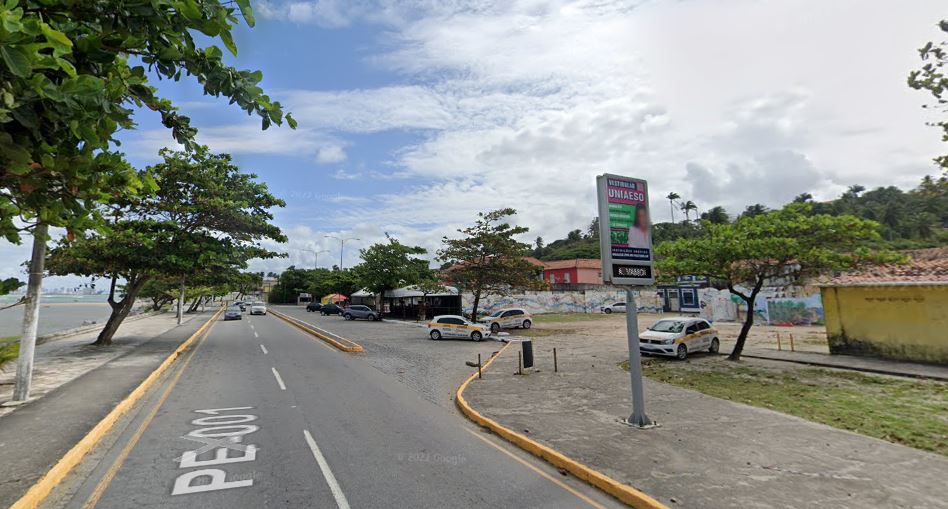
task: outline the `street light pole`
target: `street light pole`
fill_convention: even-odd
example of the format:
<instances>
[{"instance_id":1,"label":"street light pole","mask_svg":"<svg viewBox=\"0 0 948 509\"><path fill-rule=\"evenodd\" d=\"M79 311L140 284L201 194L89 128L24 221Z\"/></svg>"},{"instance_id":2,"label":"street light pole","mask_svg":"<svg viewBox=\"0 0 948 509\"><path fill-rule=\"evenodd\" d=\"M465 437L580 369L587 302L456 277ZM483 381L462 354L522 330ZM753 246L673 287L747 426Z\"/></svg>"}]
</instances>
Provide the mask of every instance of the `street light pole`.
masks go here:
<instances>
[{"instance_id":1,"label":"street light pole","mask_svg":"<svg viewBox=\"0 0 948 509\"><path fill-rule=\"evenodd\" d=\"M332 238L340 241L340 260L339 269L341 270L343 269L343 265L344 245L347 240L362 240L358 238L346 238L330 235L325 235L324 238Z\"/></svg>"}]
</instances>

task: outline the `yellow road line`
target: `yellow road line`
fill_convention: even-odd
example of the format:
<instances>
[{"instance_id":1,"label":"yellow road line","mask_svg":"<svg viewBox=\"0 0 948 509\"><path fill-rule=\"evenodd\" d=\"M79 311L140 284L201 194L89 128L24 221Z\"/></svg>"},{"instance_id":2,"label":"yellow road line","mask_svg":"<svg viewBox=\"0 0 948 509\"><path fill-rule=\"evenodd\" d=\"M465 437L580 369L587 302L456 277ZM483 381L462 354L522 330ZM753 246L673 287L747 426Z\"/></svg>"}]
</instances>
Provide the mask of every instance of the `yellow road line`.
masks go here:
<instances>
[{"instance_id":1,"label":"yellow road line","mask_svg":"<svg viewBox=\"0 0 948 509\"><path fill-rule=\"evenodd\" d=\"M543 471L507 450L490 441L486 438L481 436L476 432L468 429L464 429L470 434L525 466L585 502L591 506L600 509L606 509L604 506L594 501L583 494L577 491L560 480Z\"/></svg>"},{"instance_id":2,"label":"yellow road line","mask_svg":"<svg viewBox=\"0 0 948 509\"><path fill-rule=\"evenodd\" d=\"M627 505L640 509L669 509L668 507L646 494L630 486L623 484L608 476L572 459L553 449L514 431L479 413L464 399L463 394L468 385L478 377L478 372L475 372L460 385L456 392L455 402L461 411L473 422L490 430L499 436L528 452L563 470L611 495ZM513 344L508 342L500 351L481 367L482 373Z\"/></svg>"},{"instance_id":3,"label":"yellow road line","mask_svg":"<svg viewBox=\"0 0 948 509\"><path fill-rule=\"evenodd\" d=\"M213 328L213 324L201 338L196 346L190 352L171 381L154 406L147 415L114 462L100 481L93 492L83 505L83 509L90 509L96 505L134 447L139 441L141 437L173 390L196 353Z\"/></svg>"},{"instance_id":4,"label":"yellow road line","mask_svg":"<svg viewBox=\"0 0 948 509\"><path fill-rule=\"evenodd\" d=\"M18 500L9 509L32 509L37 507L94 446L100 442L122 415L129 411L181 354L217 320L225 309L221 308L193 334L179 346L137 387L94 427L75 445L39 480Z\"/></svg>"}]
</instances>

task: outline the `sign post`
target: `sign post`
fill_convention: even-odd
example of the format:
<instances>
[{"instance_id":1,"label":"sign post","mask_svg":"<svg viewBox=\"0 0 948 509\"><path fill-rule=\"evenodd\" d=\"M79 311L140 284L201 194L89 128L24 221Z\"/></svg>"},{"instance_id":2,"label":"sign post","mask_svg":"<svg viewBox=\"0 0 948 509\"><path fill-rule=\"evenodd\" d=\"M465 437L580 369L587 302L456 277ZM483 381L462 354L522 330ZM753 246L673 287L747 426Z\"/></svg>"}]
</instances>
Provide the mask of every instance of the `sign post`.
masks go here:
<instances>
[{"instance_id":1,"label":"sign post","mask_svg":"<svg viewBox=\"0 0 948 509\"><path fill-rule=\"evenodd\" d=\"M648 186L645 180L609 174L597 176L601 259L603 280L626 288L627 331L633 412L623 423L642 429L657 425L645 414L645 408L636 306L633 291L634 286L654 285L655 280L653 270L653 255L651 239L651 225L648 204Z\"/></svg>"}]
</instances>

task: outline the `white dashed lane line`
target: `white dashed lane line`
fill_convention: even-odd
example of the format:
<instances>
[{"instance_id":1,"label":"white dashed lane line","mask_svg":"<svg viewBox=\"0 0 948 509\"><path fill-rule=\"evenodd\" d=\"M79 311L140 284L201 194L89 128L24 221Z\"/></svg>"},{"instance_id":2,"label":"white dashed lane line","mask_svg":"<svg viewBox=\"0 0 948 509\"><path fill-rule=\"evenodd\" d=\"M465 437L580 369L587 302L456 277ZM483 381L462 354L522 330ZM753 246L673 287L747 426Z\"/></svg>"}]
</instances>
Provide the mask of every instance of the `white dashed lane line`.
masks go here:
<instances>
[{"instance_id":1,"label":"white dashed lane line","mask_svg":"<svg viewBox=\"0 0 948 509\"><path fill-rule=\"evenodd\" d=\"M259 336L257 332L255 330L254 332L254 336L255 338L259 338Z\"/></svg>"},{"instance_id":2,"label":"white dashed lane line","mask_svg":"<svg viewBox=\"0 0 948 509\"><path fill-rule=\"evenodd\" d=\"M260 348L265 355L268 354L268 351L266 347L262 344L260 344Z\"/></svg>"},{"instance_id":3,"label":"white dashed lane line","mask_svg":"<svg viewBox=\"0 0 948 509\"><path fill-rule=\"evenodd\" d=\"M308 430L304 430L304 436L318 464L336 502L339 509L350 509L349 504L341 488L331 470L328 463L322 454L317 444Z\"/></svg>"},{"instance_id":4,"label":"white dashed lane line","mask_svg":"<svg viewBox=\"0 0 948 509\"><path fill-rule=\"evenodd\" d=\"M273 374L281 390L286 390L286 387L279 373L276 369L277 368L271 368Z\"/></svg>"}]
</instances>

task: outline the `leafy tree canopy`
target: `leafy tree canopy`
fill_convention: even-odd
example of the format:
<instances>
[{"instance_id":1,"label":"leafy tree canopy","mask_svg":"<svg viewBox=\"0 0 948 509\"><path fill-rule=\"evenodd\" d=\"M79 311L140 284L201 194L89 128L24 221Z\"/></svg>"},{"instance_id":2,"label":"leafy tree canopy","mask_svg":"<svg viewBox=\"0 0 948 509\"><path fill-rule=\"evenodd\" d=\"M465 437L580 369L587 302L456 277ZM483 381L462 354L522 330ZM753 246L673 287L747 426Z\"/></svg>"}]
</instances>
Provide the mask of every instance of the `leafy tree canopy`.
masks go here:
<instances>
[{"instance_id":1,"label":"leafy tree canopy","mask_svg":"<svg viewBox=\"0 0 948 509\"><path fill-rule=\"evenodd\" d=\"M356 277L363 287L374 293L379 299L385 291L414 284L420 281L428 267L428 261L417 257L427 253L427 249L417 246L408 246L399 242L396 238L386 235L386 241L374 244L359 251L363 262L352 269Z\"/></svg>"},{"instance_id":2,"label":"leafy tree canopy","mask_svg":"<svg viewBox=\"0 0 948 509\"><path fill-rule=\"evenodd\" d=\"M97 204L123 194L136 194L149 186L112 148L119 143L113 136L120 129L134 129L134 110L143 107L156 112L175 140L193 150L195 130L170 101L157 95L157 89L149 84L149 75L176 80L192 75L207 96L226 97L249 114L260 117L263 129L285 121L293 128L296 122L260 89L261 72L235 69L223 63L224 52L217 46L198 44L202 41L219 41L232 55L238 53L231 31L241 18L252 27L254 18L249 0L1 0L0 5L0 236L18 243L20 229L13 219L19 217L28 223L39 219L50 225L82 230L92 224L89 215Z\"/></svg>"},{"instance_id":3,"label":"leafy tree canopy","mask_svg":"<svg viewBox=\"0 0 948 509\"><path fill-rule=\"evenodd\" d=\"M948 20L943 20L937 25L944 34L945 39L940 42L928 42L918 51L923 62L921 69L910 72L908 79L909 86L915 89L929 92L934 99L935 103L927 106L933 109L943 116L942 120L937 120L932 124L942 129L942 140L948 143L948 76L946 72L948 68ZM948 154L936 157L935 162L946 172L948 172Z\"/></svg>"}]
</instances>

